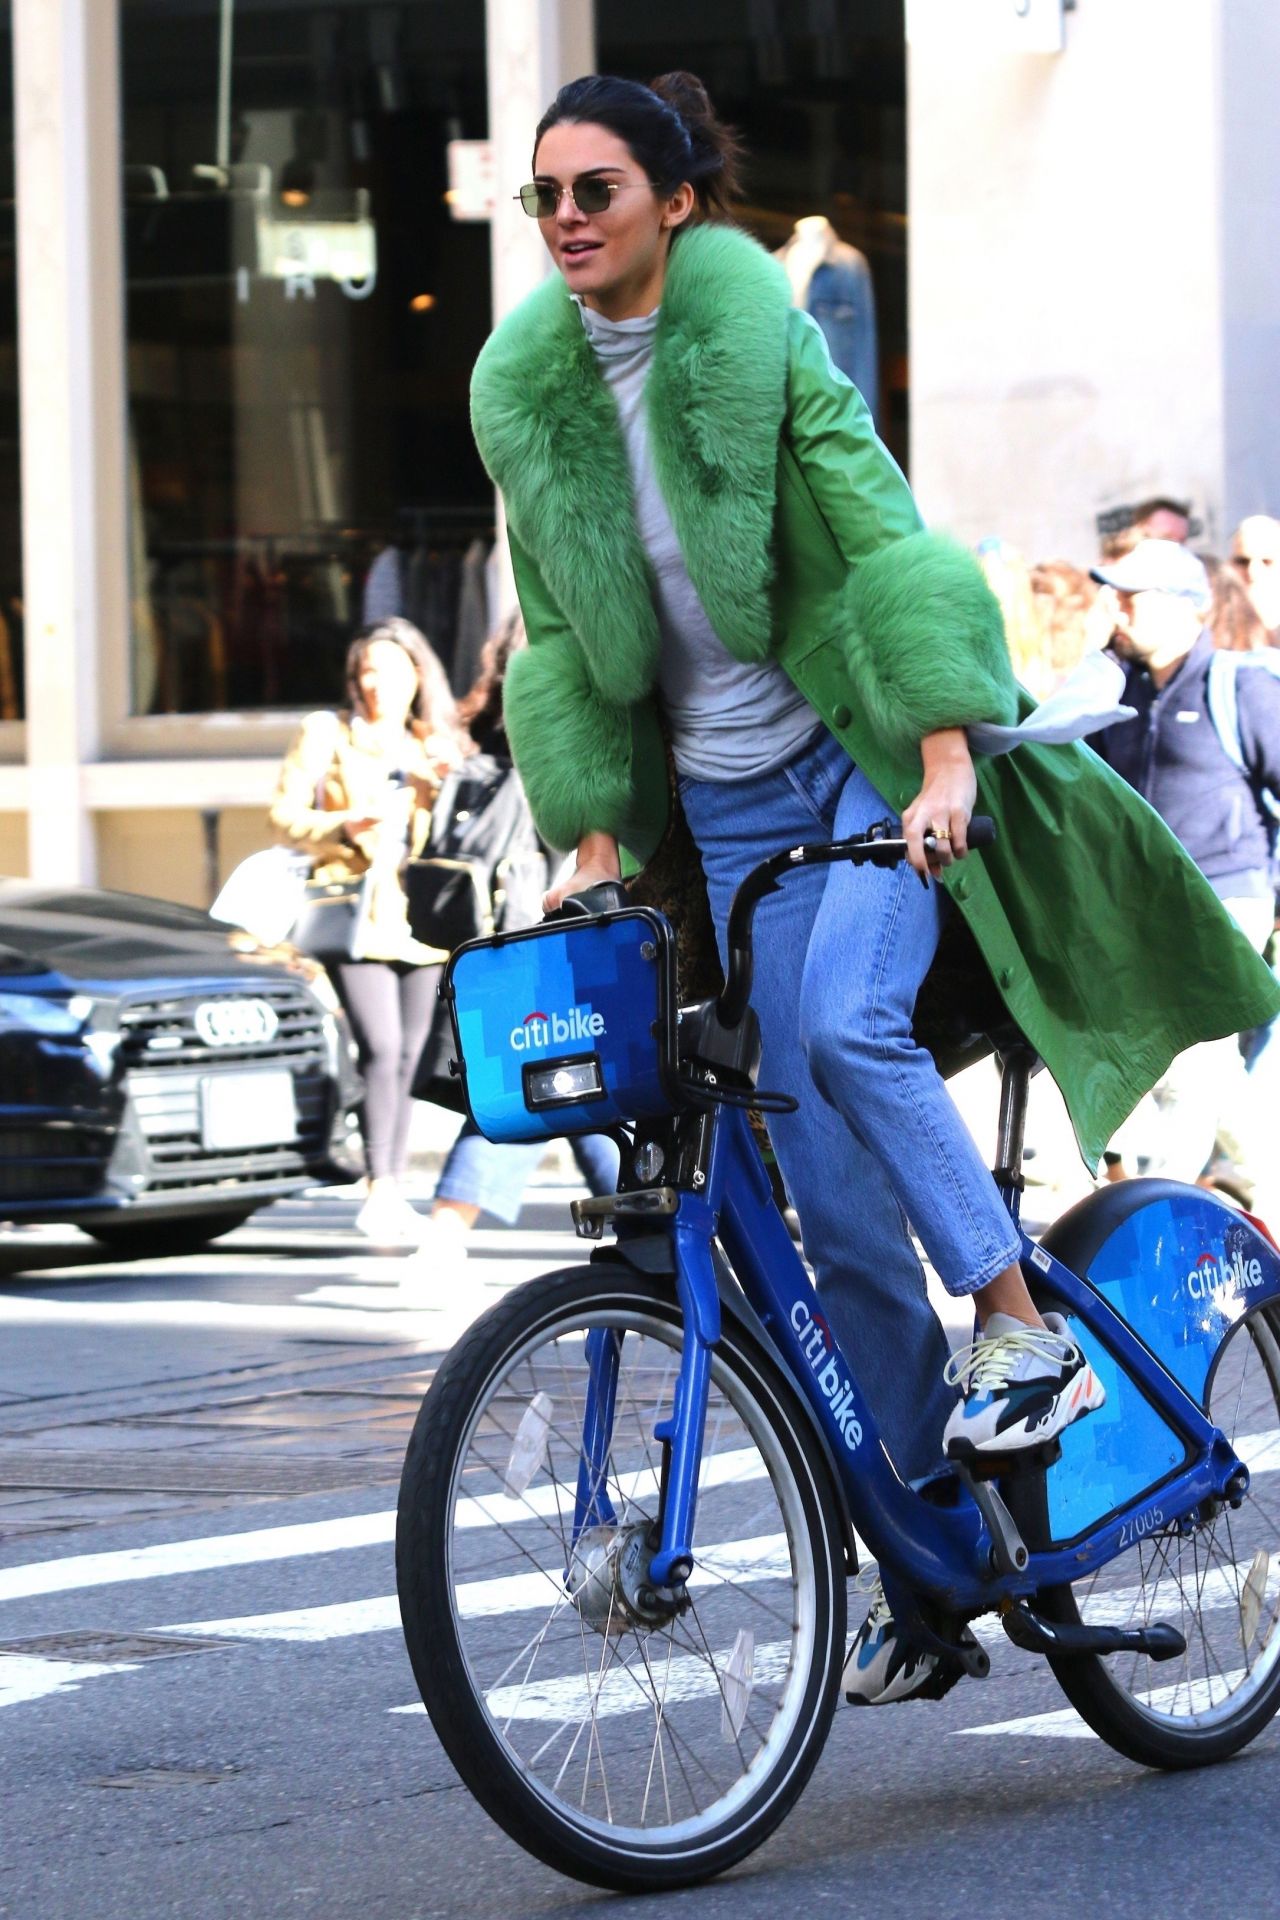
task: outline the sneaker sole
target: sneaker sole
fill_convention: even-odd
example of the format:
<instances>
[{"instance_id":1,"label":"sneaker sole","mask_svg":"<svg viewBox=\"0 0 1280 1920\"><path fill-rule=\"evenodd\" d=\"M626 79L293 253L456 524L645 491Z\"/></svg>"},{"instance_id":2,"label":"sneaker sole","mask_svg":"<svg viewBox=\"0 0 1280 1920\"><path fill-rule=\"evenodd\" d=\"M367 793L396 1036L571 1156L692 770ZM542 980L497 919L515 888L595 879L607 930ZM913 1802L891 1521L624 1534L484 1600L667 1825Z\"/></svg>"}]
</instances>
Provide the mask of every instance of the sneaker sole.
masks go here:
<instances>
[{"instance_id":1,"label":"sneaker sole","mask_svg":"<svg viewBox=\"0 0 1280 1920\"><path fill-rule=\"evenodd\" d=\"M846 1691L844 1697L847 1704L857 1708L871 1708L914 1701L935 1701L943 1699L964 1675L964 1669L957 1664L940 1659L931 1673L919 1684L901 1692L889 1692L873 1700L864 1695Z\"/></svg>"}]
</instances>

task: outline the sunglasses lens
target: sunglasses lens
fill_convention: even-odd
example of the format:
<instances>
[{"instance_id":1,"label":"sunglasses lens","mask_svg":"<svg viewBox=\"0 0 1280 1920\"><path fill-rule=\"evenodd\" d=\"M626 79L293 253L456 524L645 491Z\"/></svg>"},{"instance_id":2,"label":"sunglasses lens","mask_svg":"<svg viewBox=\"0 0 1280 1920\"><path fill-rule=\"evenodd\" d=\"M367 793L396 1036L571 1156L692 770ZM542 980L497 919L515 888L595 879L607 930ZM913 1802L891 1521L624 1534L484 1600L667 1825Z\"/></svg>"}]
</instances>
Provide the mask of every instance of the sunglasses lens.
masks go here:
<instances>
[{"instance_id":1,"label":"sunglasses lens","mask_svg":"<svg viewBox=\"0 0 1280 1920\"><path fill-rule=\"evenodd\" d=\"M531 218L548 218L553 216L556 210L556 195L554 189L534 183L528 183L519 190L519 198L524 211Z\"/></svg>"},{"instance_id":2,"label":"sunglasses lens","mask_svg":"<svg viewBox=\"0 0 1280 1920\"><path fill-rule=\"evenodd\" d=\"M611 200L609 185L599 179L588 178L575 183L574 198L579 209L583 214L592 215L603 212L609 207Z\"/></svg>"}]
</instances>

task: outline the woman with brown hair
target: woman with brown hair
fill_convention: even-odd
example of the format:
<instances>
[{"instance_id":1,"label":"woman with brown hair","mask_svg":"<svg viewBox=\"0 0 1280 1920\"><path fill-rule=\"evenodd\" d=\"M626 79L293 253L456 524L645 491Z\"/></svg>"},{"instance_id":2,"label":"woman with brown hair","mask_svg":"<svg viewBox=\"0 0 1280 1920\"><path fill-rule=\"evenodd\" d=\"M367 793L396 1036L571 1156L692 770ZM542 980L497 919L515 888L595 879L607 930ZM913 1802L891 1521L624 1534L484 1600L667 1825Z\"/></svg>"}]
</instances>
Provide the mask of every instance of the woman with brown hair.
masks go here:
<instances>
[{"instance_id":1,"label":"woman with brown hair","mask_svg":"<svg viewBox=\"0 0 1280 1920\"><path fill-rule=\"evenodd\" d=\"M951 908L963 914L1018 1021L1063 1088L1083 1146L1094 1155L1183 1036L1239 1023L1238 1007L1275 1008L1276 990L1254 955L1239 955L1220 907L1146 810L1077 745L1034 746L988 759L967 729L1015 734L1026 705L1011 671L1000 614L972 555L924 531L908 486L777 264L728 221L740 151L695 77L670 73L649 86L592 74L563 87L533 134L532 176L517 194L558 269L496 329L473 373L472 418L479 450L504 499L511 556L530 641L508 672L505 720L536 824L550 845L576 850L575 872L548 895L549 907L654 855L669 818L668 747L722 946L733 892L757 862L809 840L842 840L892 812L901 817L909 866L812 869L760 905L752 1001L763 1033L762 1083L794 1093L799 1106L769 1126L834 1334L852 1350L896 1468L908 1479L932 1472L942 1449L1000 1452L1037 1445L1102 1402L1101 1387L1062 1319L1041 1319L1020 1268L1021 1243L989 1172L912 1029L913 1006ZM899 1636L881 1592L851 1649L845 1692L871 1705L909 1698L932 1685L935 1657ZM982 1336L954 1361L927 1297L909 1219L949 1292L974 1301ZM1150 862L1143 917L1097 854L1094 834ZM1000 833L980 862L965 861L979 792ZM1096 1013L1099 964L1112 982L1105 1033ZM1175 910L1180 968L1159 967Z\"/></svg>"},{"instance_id":2,"label":"woman with brown hair","mask_svg":"<svg viewBox=\"0 0 1280 1920\"><path fill-rule=\"evenodd\" d=\"M408 920L402 868L425 843L433 802L445 774L467 751L443 667L422 633L398 617L366 629L351 643L346 662L347 707L339 713L320 711L308 716L283 763L269 821L280 840L309 854L315 879L337 881L368 876L357 954L325 959L356 1038L365 1084L364 1123L369 1192L355 1224L378 1245L416 1244L422 1223L400 1188L407 1161L412 1077L431 1019L442 954L413 939Z\"/></svg>"}]
</instances>

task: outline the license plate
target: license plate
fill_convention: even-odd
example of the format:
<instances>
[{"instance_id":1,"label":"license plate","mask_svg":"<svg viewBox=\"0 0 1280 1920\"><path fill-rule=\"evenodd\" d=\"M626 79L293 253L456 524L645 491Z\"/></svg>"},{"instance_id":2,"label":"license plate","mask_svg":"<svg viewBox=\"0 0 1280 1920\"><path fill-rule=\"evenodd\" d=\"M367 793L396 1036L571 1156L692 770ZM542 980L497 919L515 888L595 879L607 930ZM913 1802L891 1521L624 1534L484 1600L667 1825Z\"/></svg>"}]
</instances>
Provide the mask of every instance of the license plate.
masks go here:
<instances>
[{"instance_id":1,"label":"license plate","mask_svg":"<svg viewBox=\"0 0 1280 1920\"><path fill-rule=\"evenodd\" d=\"M225 1151L289 1143L297 1138L297 1113L293 1075L288 1069L258 1072L227 1072L203 1077L201 1092L202 1141L205 1149Z\"/></svg>"}]
</instances>

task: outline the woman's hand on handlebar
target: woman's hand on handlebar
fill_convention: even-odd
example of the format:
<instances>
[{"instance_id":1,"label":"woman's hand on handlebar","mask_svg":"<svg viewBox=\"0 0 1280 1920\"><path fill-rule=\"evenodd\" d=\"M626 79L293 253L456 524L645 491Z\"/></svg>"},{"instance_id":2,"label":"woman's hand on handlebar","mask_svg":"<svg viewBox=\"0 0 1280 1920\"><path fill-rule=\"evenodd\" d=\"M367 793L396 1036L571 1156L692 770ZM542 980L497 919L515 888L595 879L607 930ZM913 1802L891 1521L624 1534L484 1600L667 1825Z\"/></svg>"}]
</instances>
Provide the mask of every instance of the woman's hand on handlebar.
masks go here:
<instances>
[{"instance_id":1,"label":"woman's hand on handlebar","mask_svg":"<svg viewBox=\"0 0 1280 1920\"><path fill-rule=\"evenodd\" d=\"M936 873L967 854L967 830L977 799L976 779L966 737L962 728L948 728L926 735L920 743L924 775L921 791L902 814L902 824L910 865L923 877ZM924 837L932 831L938 837L935 851L926 851Z\"/></svg>"},{"instance_id":2,"label":"woman's hand on handlebar","mask_svg":"<svg viewBox=\"0 0 1280 1920\"><path fill-rule=\"evenodd\" d=\"M561 906L565 898L605 881L617 881L622 877L617 843L613 836L600 832L591 832L579 841L574 871L566 879L544 893L542 904L544 913L552 913Z\"/></svg>"}]
</instances>

